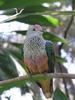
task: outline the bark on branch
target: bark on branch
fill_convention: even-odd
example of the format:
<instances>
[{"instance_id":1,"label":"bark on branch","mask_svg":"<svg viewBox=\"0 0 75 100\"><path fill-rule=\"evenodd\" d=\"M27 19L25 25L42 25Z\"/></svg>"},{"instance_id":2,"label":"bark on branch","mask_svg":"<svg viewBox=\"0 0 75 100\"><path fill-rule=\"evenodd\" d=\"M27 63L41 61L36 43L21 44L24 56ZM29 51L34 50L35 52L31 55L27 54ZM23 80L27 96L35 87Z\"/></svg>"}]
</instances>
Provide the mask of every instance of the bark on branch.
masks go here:
<instances>
[{"instance_id":1,"label":"bark on branch","mask_svg":"<svg viewBox=\"0 0 75 100\"><path fill-rule=\"evenodd\" d=\"M12 87L18 86L17 87L22 85L26 83L27 82L31 81L32 83L34 81L47 79L54 78L66 78L75 79L75 74L59 73L49 73L45 74L40 74L28 76L22 76L11 79L6 80L2 81L0 81L0 89L3 91Z\"/></svg>"}]
</instances>

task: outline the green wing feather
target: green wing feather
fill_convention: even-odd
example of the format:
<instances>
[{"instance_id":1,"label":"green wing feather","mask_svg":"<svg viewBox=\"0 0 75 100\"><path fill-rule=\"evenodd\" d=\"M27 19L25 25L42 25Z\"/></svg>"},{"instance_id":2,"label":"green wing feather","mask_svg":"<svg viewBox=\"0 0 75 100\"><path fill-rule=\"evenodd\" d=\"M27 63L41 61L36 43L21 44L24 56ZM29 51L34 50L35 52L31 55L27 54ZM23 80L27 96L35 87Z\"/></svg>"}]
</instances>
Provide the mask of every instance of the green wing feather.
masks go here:
<instances>
[{"instance_id":1,"label":"green wing feather","mask_svg":"<svg viewBox=\"0 0 75 100\"><path fill-rule=\"evenodd\" d=\"M53 49L53 45L52 42L48 41L46 41L46 46L45 44L46 50L46 51L48 58L48 62L49 68L48 72L51 73L55 72L54 71L55 58L55 54Z\"/></svg>"}]
</instances>

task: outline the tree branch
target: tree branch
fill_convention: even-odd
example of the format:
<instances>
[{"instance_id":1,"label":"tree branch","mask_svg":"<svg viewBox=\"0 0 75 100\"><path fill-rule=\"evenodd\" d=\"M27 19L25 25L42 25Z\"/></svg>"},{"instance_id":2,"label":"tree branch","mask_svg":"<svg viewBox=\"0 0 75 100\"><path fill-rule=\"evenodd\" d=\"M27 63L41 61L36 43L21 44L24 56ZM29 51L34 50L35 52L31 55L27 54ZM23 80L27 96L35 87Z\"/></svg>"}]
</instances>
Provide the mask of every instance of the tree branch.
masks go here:
<instances>
[{"instance_id":1,"label":"tree branch","mask_svg":"<svg viewBox=\"0 0 75 100\"><path fill-rule=\"evenodd\" d=\"M35 81L48 79L53 78L66 78L75 79L75 74L71 74L61 73L49 73L45 74L40 74L29 76L22 76L11 79L6 80L2 81L0 81L0 92L3 92L5 90L9 89L9 88L17 86L18 87L26 83L27 82L31 82Z\"/></svg>"}]
</instances>

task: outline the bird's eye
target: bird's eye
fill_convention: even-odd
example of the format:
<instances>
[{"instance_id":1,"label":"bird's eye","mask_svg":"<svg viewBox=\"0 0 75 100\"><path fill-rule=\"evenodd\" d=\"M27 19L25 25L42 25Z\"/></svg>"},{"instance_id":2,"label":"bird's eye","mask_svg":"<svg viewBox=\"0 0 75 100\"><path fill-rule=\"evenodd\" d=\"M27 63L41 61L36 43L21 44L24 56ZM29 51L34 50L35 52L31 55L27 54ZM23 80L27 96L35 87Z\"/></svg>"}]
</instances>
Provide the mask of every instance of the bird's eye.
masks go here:
<instances>
[{"instance_id":1,"label":"bird's eye","mask_svg":"<svg viewBox=\"0 0 75 100\"><path fill-rule=\"evenodd\" d=\"M35 31L35 28L32 30Z\"/></svg>"}]
</instances>

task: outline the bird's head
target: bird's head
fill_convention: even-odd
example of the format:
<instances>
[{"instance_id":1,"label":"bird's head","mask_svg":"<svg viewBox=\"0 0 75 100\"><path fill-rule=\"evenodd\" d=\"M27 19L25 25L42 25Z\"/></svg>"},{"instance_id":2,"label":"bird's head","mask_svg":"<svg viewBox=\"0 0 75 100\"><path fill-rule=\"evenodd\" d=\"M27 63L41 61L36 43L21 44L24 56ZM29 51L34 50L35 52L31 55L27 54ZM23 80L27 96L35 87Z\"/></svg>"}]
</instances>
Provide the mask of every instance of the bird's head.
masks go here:
<instances>
[{"instance_id":1,"label":"bird's head","mask_svg":"<svg viewBox=\"0 0 75 100\"><path fill-rule=\"evenodd\" d=\"M27 33L27 35L31 35L34 34L38 35L42 35L43 31L42 33L42 27L40 25L37 24L29 26Z\"/></svg>"},{"instance_id":2,"label":"bird's head","mask_svg":"<svg viewBox=\"0 0 75 100\"><path fill-rule=\"evenodd\" d=\"M36 24L34 25L33 26L34 30L40 32L38 31L42 31L42 27L40 25Z\"/></svg>"}]
</instances>

